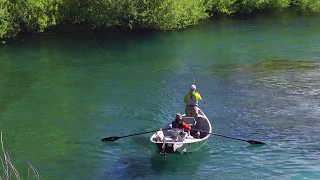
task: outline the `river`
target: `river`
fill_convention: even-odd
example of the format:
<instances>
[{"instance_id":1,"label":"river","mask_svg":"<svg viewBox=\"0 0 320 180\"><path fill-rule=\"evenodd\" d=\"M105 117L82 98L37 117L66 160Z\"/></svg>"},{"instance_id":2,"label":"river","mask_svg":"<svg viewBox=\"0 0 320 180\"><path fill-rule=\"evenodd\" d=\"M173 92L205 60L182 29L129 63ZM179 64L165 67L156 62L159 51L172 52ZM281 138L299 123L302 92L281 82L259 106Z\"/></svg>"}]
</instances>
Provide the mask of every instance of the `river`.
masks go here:
<instances>
[{"instance_id":1,"label":"river","mask_svg":"<svg viewBox=\"0 0 320 180\"><path fill-rule=\"evenodd\" d=\"M94 31L60 34L49 34L27 37L21 42L9 43L0 46L0 130L3 134L4 147L21 176L26 180L29 161L37 170L41 179L212 179L296 179L320 179L320 15L282 14L263 15L252 18L210 20L202 21L197 25L180 30L163 32L121 31L110 30L101 32ZM187 155L174 155L161 158L149 140L150 134L119 139L114 142L100 142L101 138L112 136L120 136L158 129L167 122L173 120L175 113L184 113L183 97L188 91L191 84L196 84L203 99L200 106L212 123L213 132L234 137L263 141L266 145L260 146L221 137L211 136L207 143L200 151Z\"/></svg>"}]
</instances>

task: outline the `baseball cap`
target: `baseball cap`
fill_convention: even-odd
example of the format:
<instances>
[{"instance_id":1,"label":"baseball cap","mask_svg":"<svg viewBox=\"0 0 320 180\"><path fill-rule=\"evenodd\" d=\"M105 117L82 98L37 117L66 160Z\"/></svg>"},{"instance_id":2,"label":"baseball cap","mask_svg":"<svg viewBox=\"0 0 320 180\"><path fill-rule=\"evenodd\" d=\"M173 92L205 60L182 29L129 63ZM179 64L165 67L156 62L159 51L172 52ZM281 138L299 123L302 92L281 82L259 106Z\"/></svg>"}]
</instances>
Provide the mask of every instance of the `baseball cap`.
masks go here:
<instances>
[{"instance_id":1,"label":"baseball cap","mask_svg":"<svg viewBox=\"0 0 320 180\"><path fill-rule=\"evenodd\" d=\"M176 116L177 119L181 119L182 117L180 113L177 113Z\"/></svg>"},{"instance_id":2,"label":"baseball cap","mask_svg":"<svg viewBox=\"0 0 320 180\"><path fill-rule=\"evenodd\" d=\"M195 90L196 90L196 85L191 85L190 89Z\"/></svg>"}]
</instances>

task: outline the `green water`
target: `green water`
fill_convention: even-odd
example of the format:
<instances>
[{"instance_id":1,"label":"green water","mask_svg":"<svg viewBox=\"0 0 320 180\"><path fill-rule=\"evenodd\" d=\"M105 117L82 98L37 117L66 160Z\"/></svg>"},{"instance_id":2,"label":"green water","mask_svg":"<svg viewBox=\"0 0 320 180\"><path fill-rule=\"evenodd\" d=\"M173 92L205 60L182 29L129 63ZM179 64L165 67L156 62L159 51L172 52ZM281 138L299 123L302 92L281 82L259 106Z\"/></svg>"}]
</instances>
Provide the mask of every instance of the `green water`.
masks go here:
<instances>
[{"instance_id":1,"label":"green water","mask_svg":"<svg viewBox=\"0 0 320 180\"><path fill-rule=\"evenodd\" d=\"M88 32L28 37L22 42L0 46L0 130L3 134L4 147L9 153L12 161L23 178L27 176L27 161L34 165L39 172L41 179L246 179L320 179L320 120L320 15L296 16L288 13L282 16L267 16L245 19L222 19L218 21L205 21L196 26L177 31L161 32ZM192 83L196 84L203 98L200 107L211 121L214 132L229 136L266 142L265 146L255 146L239 141L211 136L206 145L198 152L189 155L160 157L148 139L152 134L147 134L105 143L99 140L104 137L125 135L157 129L173 118L175 113L184 111L183 97Z\"/></svg>"}]
</instances>

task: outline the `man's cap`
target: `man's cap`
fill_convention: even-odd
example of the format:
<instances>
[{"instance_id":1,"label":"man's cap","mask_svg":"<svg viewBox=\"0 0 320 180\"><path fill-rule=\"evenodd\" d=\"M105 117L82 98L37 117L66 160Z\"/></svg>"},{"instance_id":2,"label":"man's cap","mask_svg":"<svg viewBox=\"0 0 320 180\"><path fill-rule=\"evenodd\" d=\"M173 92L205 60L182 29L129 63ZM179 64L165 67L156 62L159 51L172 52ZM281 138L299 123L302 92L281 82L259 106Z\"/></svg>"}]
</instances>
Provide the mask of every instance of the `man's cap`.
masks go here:
<instances>
[{"instance_id":1,"label":"man's cap","mask_svg":"<svg viewBox=\"0 0 320 180\"><path fill-rule=\"evenodd\" d=\"M190 89L192 90L196 90L196 85L191 85Z\"/></svg>"},{"instance_id":2,"label":"man's cap","mask_svg":"<svg viewBox=\"0 0 320 180\"><path fill-rule=\"evenodd\" d=\"M182 117L180 113L177 113L176 116L177 119L182 119Z\"/></svg>"}]
</instances>

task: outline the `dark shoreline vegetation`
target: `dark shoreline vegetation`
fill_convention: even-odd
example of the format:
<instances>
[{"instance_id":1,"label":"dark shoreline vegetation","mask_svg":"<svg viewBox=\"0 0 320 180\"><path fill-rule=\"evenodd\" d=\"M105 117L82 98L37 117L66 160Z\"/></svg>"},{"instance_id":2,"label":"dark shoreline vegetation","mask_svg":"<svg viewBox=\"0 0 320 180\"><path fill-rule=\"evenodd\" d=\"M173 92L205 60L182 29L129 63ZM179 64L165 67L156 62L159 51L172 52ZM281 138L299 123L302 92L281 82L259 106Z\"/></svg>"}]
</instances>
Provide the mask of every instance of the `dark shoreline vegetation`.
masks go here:
<instances>
[{"instance_id":1,"label":"dark shoreline vegetation","mask_svg":"<svg viewBox=\"0 0 320 180\"><path fill-rule=\"evenodd\" d=\"M92 29L103 29L107 28L116 29L125 29L129 30L136 29L159 30L163 31L184 28L188 26L196 24L201 20L210 18L213 19L225 16L235 18L239 17L252 16L262 12L271 13L276 11L279 13L289 9L304 12L320 12L320 0L196 0L152 0L90 0L86 1L76 0L0 0L0 43L6 43L5 40L12 39L30 34L71 32Z\"/></svg>"}]
</instances>

